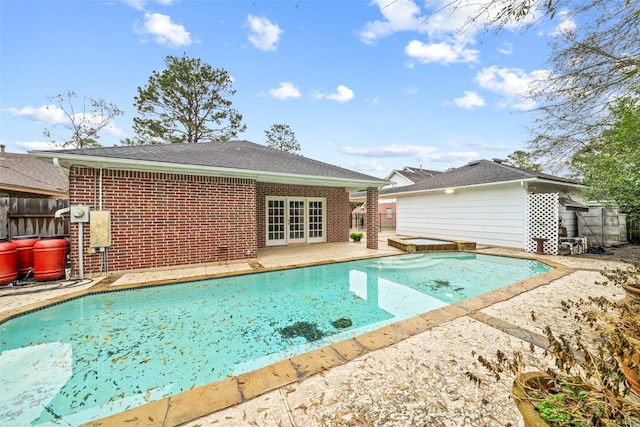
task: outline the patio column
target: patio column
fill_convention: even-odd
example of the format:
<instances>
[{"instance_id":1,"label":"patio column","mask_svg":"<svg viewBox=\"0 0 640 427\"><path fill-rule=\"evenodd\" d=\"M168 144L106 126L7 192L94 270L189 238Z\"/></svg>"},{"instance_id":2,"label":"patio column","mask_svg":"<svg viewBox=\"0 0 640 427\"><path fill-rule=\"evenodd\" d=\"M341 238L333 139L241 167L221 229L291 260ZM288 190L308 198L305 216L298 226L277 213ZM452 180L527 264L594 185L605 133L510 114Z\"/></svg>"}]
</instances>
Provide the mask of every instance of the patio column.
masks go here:
<instances>
[{"instance_id":1,"label":"patio column","mask_svg":"<svg viewBox=\"0 0 640 427\"><path fill-rule=\"evenodd\" d=\"M366 240L368 249L378 249L378 232L379 226L378 203L378 187L367 187L366 204Z\"/></svg>"}]
</instances>

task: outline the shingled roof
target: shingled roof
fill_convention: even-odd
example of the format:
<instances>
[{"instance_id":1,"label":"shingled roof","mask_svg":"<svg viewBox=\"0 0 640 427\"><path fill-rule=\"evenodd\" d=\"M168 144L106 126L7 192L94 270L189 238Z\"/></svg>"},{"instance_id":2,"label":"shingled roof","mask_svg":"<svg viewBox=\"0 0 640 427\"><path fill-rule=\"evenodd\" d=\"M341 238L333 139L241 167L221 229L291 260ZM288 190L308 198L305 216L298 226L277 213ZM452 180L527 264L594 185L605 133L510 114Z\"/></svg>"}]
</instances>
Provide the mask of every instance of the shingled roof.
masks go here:
<instances>
[{"instance_id":1,"label":"shingled roof","mask_svg":"<svg viewBox=\"0 0 640 427\"><path fill-rule=\"evenodd\" d=\"M382 186L388 183L385 180L287 152L243 140L237 141L190 144L170 144L105 147L97 148L30 152L35 156L43 158L57 158L66 165L81 165L96 167L136 170L168 171L175 172L253 178L259 181L290 183L298 183L310 185L338 185L353 188L364 188L368 186Z\"/></svg>"},{"instance_id":2,"label":"shingled roof","mask_svg":"<svg viewBox=\"0 0 640 427\"><path fill-rule=\"evenodd\" d=\"M59 198L66 198L68 190L68 179L63 176L62 172L50 163L26 154L10 153L4 152L4 146L0 153L0 191L12 194L47 196Z\"/></svg>"},{"instance_id":3,"label":"shingled roof","mask_svg":"<svg viewBox=\"0 0 640 427\"><path fill-rule=\"evenodd\" d=\"M523 180L538 180L554 182L571 186L576 186L580 185L576 181L544 173L525 170L508 165L498 160L479 160L470 162L464 166L438 174L412 185L381 190L380 193L389 194L409 192L413 192L487 184Z\"/></svg>"},{"instance_id":4,"label":"shingled roof","mask_svg":"<svg viewBox=\"0 0 640 427\"><path fill-rule=\"evenodd\" d=\"M413 183L416 183L425 179L430 178L434 175L443 173L439 171L428 170L420 168L415 168L407 166L400 170L395 170L387 176L388 180L392 175L396 173L404 177Z\"/></svg>"}]
</instances>

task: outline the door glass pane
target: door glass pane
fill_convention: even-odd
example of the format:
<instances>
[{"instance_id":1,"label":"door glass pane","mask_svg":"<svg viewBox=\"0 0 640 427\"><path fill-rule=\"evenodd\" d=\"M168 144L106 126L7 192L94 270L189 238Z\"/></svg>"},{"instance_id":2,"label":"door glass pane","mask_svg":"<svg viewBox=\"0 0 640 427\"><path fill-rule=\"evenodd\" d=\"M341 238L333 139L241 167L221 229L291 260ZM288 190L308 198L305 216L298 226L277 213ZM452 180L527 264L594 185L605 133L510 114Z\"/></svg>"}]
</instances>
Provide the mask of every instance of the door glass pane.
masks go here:
<instances>
[{"instance_id":1,"label":"door glass pane","mask_svg":"<svg viewBox=\"0 0 640 427\"><path fill-rule=\"evenodd\" d=\"M289 200L289 239L304 239L304 200Z\"/></svg>"},{"instance_id":2,"label":"door glass pane","mask_svg":"<svg viewBox=\"0 0 640 427\"><path fill-rule=\"evenodd\" d=\"M267 219L267 240L285 240L284 204L284 200L268 200Z\"/></svg>"},{"instance_id":3,"label":"door glass pane","mask_svg":"<svg viewBox=\"0 0 640 427\"><path fill-rule=\"evenodd\" d=\"M309 238L319 238L323 237L323 220L322 216L323 210L323 201L309 201L308 204Z\"/></svg>"}]
</instances>

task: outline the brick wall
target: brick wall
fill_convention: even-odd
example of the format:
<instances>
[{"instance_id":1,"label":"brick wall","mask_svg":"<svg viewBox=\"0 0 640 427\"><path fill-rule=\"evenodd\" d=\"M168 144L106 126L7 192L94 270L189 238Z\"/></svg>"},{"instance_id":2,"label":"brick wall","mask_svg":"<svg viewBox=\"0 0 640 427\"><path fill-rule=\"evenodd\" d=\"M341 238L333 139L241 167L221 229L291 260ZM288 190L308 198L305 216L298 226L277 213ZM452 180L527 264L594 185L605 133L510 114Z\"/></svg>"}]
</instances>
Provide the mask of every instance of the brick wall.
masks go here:
<instances>
[{"instance_id":1,"label":"brick wall","mask_svg":"<svg viewBox=\"0 0 640 427\"><path fill-rule=\"evenodd\" d=\"M289 185L262 183L257 183L257 218L258 226L257 235L258 247L265 247L266 243L266 235L265 231L266 215L265 200L266 196L297 197L321 197L326 198L326 210L327 242L344 242L349 240L350 218L350 205L348 192L342 188L328 187L317 187L294 185Z\"/></svg>"},{"instance_id":2,"label":"brick wall","mask_svg":"<svg viewBox=\"0 0 640 427\"><path fill-rule=\"evenodd\" d=\"M102 209L110 211L112 244L108 251L108 266L111 271L213 262L225 257L220 247L229 247L229 259L248 258L247 249L252 253L248 257L256 257L256 193L255 180L161 173L103 170L101 191L98 178L99 171L88 168L73 167L70 172L70 192L71 204L84 204L96 211L99 207L98 193L102 192ZM83 229L84 235L84 272L89 274L101 271L103 253L89 254L89 225L85 224ZM79 273L77 248L78 224L72 224L72 273L75 277Z\"/></svg>"},{"instance_id":3,"label":"brick wall","mask_svg":"<svg viewBox=\"0 0 640 427\"><path fill-rule=\"evenodd\" d=\"M226 256L220 248L225 246L229 248L228 260L255 258L257 248L265 246L265 196L302 197L326 197L326 230L327 242L348 241L350 212L348 193L342 188L257 183L248 179L197 176L165 173L104 170L100 181L98 171L90 168L72 167L70 173L70 203L87 205L93 210L99 210L99 197L102 192L102 210L110 211L112 244L107 253L109 271L116 271L215 262ZM103 271L104 252L87 253L90 246L90 224L83 224L84 272L88 275ZM78 240L79 224L71 224L72 252L72 275L78 277Z\"/></svg>"},{"instance_id":4,"label":"brick wall","mask_svg":"<svg viewBox=\"0 0 640 427\"><path fill-rule=\"evenodd\" d=\"M378 249L378 234L379 226L378 203L378 188L372 187L367 188L366 201L366 222L367 244L367 248L372 249Z\"/></svg>"}]
</instances>

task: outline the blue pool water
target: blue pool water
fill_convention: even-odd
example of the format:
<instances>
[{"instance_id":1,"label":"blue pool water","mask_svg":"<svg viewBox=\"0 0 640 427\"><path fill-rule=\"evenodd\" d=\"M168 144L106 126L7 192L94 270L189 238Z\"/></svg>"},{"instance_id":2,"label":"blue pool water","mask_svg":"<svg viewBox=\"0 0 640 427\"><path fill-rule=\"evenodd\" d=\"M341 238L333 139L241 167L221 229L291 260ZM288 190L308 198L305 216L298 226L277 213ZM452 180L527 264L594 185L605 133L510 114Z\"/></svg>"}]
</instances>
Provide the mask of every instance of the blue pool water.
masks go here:
<instances>
[{"instance_id":1,"label":"blue pool water","mask_svg":"<svg viewBox=\"0 0 640 427\"><path fill-rule=\"evenodd\" d=\"M77 425L218 380L262 367L291 356L363 333L462 300L479 295L550 270L549 266L535 261L460 252L403 255L245 275L87 296L18 317L0 325L0 419L7 425Z\"/></svg>"}]
</instances>

